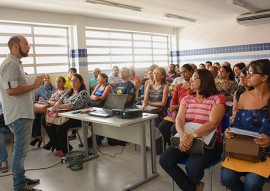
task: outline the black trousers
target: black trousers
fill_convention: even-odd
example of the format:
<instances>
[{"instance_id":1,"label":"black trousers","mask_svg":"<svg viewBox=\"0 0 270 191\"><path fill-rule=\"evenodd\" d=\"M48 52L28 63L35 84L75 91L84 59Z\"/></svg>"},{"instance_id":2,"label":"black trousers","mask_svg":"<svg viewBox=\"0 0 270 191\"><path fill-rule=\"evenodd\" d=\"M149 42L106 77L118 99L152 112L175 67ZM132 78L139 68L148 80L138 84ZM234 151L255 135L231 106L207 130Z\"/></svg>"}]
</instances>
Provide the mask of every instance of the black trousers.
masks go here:
<instances>
[{"instance_id":1,"label":"black trousers","mask_svg":"<svg viewBox=\"0 0 270 191\"><path fill-rule=\"evenodd\" d=\"M35 118L33 123L32 132L32 137L40 137L41 135L41 119L44 114L41 114L35 113Z\"/></svg>"},{"instance_id":2,"label":"black trousers","mask_svg":"<svg viewBox=\"0 0 270 191\"><path fill-rule=\"evenodd\" d=\"M56 149L56 150L60 150L64 153L67 153L67 135L68 129L76 127L81 126L81 122L80 120L70 119L65 123L62 125L52 125L50 126L46 124L45 120L45 116L43 117L42 118L42 124L45 128L48 135L53 145Z\"/></svg>"}]
</instances>

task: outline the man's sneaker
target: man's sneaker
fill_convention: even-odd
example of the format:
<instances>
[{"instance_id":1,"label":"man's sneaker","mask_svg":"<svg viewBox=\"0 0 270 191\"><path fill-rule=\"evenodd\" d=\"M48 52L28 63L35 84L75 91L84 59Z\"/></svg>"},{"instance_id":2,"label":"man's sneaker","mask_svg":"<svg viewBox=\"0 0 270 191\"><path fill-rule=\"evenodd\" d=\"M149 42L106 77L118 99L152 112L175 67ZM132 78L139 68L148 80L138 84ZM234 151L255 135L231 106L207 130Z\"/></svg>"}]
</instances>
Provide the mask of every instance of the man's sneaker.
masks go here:
<instances>
[{"instance_id":1,"label":"man's sneaker","mask_svg":"<svg viewBox=\"0 0 270 191\"><path fill-rule=\"evenodd\" d=\"M7 161L5 162L0 163L0 172L3 173L7 172L8 170L8 162Z\"/></svg>"},{"instance_id":2,"label":"man's sneaker","mask_svg":"<svg viewBox=\"0 0 270 191\"><path fill-rule=\"evenodd\" d=\"M25 178L26 183L27 187L28 185L32 185L40 183L40 179L33 179Z\"/></svg>"},{"instance_id":3,"label":"man's sneaker","mask_svg":"<svg viewBox=\"0 0 270 191\"><path fill-rule=\"evenodd\" d=\"M43 190L33 188L27 185L25 187L19 190L20 191L41 191Z\"/></svg>"}]
</instances>

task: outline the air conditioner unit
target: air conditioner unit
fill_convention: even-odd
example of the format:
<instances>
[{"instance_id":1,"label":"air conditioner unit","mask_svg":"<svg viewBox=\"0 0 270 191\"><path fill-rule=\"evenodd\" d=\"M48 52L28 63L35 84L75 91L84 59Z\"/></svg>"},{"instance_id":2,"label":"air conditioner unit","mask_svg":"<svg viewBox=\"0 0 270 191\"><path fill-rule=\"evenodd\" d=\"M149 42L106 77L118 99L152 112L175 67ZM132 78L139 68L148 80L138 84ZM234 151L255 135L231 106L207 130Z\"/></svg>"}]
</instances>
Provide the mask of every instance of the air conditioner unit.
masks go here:
<instances>
[{"instance_id":1,"label":"air conditioner unit","mask_svg":"<svg viewBox=\"0 0 270 191\"><path fill-rule=\"evenodd\" d=\"M270 23L270 11L260 11L262 12L252 13L245 14L239 15L236 19L236 20L238 23L238 24L247 26L250 25L254 25Z\"/></svg>"}]
</instances>

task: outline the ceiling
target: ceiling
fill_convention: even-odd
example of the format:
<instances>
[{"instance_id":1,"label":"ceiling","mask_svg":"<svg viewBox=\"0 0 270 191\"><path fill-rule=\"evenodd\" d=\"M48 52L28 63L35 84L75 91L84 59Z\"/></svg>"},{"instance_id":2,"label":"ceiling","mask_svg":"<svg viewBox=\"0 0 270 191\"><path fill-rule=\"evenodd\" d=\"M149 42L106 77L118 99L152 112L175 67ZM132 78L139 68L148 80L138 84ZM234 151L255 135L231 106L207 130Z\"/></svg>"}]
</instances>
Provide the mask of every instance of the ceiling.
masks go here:
<instances>
[{"instance_id":1,"label":"ceiling","mask_svg":"<svg viewBox=\"0 0 270 191\"><path fill-rule=\"evenodd\" d=\"M172 27L180 27L195 24L190 22L177 19L168 18L164 17L165 13L169 13L186 17L196 19L196 23L202 24L208 22L227 20L234 19L239 15L248 12L235 6L227 2L230 0L135 0L107 0L119 3L143 8L141 12L137 12L130 10L108 6L86 3L85 0L11 0L0 0L0 7L6 7L22 9L46 11L60 13L82 15L100 18L105 18L128 21L144 23L148 23ZM259 11L262 10L270 10L270 0L237 0L245 3Z\"/></svg>"}]
</instances>

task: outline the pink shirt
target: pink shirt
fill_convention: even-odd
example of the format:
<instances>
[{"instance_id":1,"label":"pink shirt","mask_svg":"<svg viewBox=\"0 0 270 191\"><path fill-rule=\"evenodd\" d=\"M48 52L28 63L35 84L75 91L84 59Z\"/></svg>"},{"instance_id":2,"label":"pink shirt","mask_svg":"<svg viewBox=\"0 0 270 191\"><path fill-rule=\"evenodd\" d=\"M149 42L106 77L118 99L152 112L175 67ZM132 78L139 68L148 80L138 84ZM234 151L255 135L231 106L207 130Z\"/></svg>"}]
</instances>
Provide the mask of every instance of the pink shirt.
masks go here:
<instances>
[{"instance_id":1,"label":"pink shirt","mask_svg":"<svg viewBox=\"0 0 270 191\"><path fill-rule=\"evenodd\" d=\"M197 102L194 95L187 96L182 99L181 104L185 106L186 108L186 114L185 116L186 122L192 122L196 123L203 124L209 121L209 116L213 106L219 104L223 104L225 108L226 103L224 98L222 95L218 94L215 95L213 95L207 98L204 98L201 102ZM218 134L217 141L222 142L221 133L222 132L221 123L218 126Z\"/></svg>"}]
</instances>

